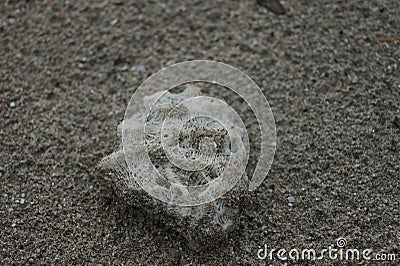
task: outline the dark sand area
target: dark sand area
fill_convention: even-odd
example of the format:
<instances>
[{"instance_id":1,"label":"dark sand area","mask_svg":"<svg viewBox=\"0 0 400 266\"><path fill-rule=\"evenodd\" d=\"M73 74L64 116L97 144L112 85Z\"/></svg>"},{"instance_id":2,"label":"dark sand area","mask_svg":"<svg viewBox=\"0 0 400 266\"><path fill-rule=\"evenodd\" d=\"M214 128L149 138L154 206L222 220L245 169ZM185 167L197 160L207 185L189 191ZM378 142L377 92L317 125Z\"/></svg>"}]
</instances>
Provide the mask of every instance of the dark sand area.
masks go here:
<instances>
[{"instance_id":1,"label":"dark sand area","mask_svg":"<svg viewBox=\"0 0 400 266\"><path fill-rule=\"evenodd\" d=\"M313 248L318 251L336 244L337 238L346 238L348 248L395 254L397 261L387 262L394 265L400 261L400 1L281 1L287 12L284 16L277 16L258 6L255 1L236 0L206 1L125 1L121 0L83 1L32 1L0 1L0 235L0 264L100 264L159 265L201 264L212 265L235 265L282 264L279 259L260 261L257 257L257 250L267 244L272 248L300 249ZM229 240L205 252L197 252L189 249L183 237L141 212L118 201L99 179L95 170L96 164L118 146L116 127L123 118L126 106L133 92L146 77L171 64L194 59L209 59L227 63L245 72L259 84L268 100L275 117L277 130L277 151L270 171L265 181L252 196L253 206L242 214L240 227L230 234ZM333 264L333 260L325 259L318 264ZM336 260L336 265L350 262Z\"/></svg>"}]
</instances>

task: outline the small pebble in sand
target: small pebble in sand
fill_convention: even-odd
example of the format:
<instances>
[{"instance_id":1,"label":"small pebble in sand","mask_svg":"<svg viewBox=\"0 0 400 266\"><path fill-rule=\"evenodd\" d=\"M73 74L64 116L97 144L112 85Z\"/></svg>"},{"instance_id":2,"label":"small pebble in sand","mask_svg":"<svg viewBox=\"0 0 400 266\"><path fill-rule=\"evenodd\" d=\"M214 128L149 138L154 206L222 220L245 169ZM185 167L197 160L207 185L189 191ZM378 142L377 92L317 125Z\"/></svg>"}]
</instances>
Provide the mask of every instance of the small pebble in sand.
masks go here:
<instances>
[{"instance_id":1,"label":"small pebble in sand","mask_svg":"<svg viewBox=\"0 0 400 266\"><path fill-rule=\"evenodd\" d=\"M118 19L113 19L115 20L112 20L110 24L113 26L117 24L118 23Z\"/></svg>"},{"instance_id":2,"label":"small pebble in sand","mask_svg":"<svg viewBox=\"0 0 400 266\"><path fill-rule=\"evenodd\" d=\"M146 70L144 66L142 65L138 65L137 67L136 65L136 70L140 72L145 72Z\"/></svg>"},{"instance_id":3,"label":"small pebble in sand","mask_svg":"<svg viewBox=\"0 0 400 266\"><path fill-rule=\"evenodd\" d=\"M294 197L292 196L290 196L286 199L288 199L288 204L291 208L293 205L294 201Z\"/></svg>"}]
</instances>

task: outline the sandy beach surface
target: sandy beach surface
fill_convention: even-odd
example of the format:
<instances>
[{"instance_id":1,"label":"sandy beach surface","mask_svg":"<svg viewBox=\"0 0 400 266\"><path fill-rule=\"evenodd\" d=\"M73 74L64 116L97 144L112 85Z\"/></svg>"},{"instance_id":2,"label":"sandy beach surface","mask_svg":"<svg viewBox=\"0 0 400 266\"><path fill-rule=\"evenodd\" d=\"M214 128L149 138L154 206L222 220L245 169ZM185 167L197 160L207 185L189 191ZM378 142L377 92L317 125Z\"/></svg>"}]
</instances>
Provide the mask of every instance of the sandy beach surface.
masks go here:
<instances>
[{"instance_id":1,"label":"sandy beach surface","mask_svg":"<svg viewBox=\"0 0 400 266\"><path fill-rule=\"evenodd\" d=\"M314 249L318 252L331 246L338 248L338 238L347 241L343 249L373 250L373 254L395 254L397 259L385 263L398 266L400 258L400 1L282 1L287 14L277 16L258 6L255 0L185 1L174 0L158 1L109 0L95 1L6 1L0 3L0 264L117 264L124 265L282 265L309 264L309 261L280 260L275 252L272 259L260 260L257 254L260 248L296 250ZM182 236L117 199L96 176L95 167L99 160L117 147L116 125L123 119L126 106L132 94L144 79L170 64L196 59L209 59L227 63L245 72L259 84L268 100L275 117L277 130L277 151L270 171L265 181L252 195L252 206L242 214L240 227L229 235L228 240L206 252L191 250ZM315 263L322 265L357 263L362 261L332 260L327 257Z\"/></svg>"}]
</instances>

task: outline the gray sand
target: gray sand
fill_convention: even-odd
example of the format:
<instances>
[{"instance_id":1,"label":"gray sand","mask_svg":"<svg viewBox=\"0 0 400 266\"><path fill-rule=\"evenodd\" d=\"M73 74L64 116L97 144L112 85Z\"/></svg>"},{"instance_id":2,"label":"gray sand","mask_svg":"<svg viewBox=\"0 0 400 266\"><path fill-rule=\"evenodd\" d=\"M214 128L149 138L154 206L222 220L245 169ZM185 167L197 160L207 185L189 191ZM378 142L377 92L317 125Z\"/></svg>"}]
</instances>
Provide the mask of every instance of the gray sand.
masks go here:
<instances>
[{"instance_id":1,"label":"gray sand","mask_svg":"<svg viewBox=\"0 0 400 266\"><path fill-rule=\"evenodd\" d=\"M1 101L0 196L0 264L22 263L69 264L84 263L164 265L193 264L244 264L283 263L277 259L261 261L257 258L257 250L266 243L273 248L313 248L320 250L336 244L336 238L346 238L348 248L367 249L397 254L397 264L400 259L400 166L400 1L392 1L286 1L282 2L288 13L279 17L258 7L255 1L145 1L118 1L0 1L0 97ZM170 64L193 59L212 59L230 64L249 74L262 88L273 110L277 126L278 146L274 162L268 177L252 197L252 206L243 214L240 228L231 234L229 240L207 252L197 252L189 249L184 239L173 230L148 218L145 214L118 201L96 176L95 166L103 156L113 151L117 144L116 127L135 88L148 76ZM319 263L332 264L328 259Z\"/></svg>"}]
</instances>

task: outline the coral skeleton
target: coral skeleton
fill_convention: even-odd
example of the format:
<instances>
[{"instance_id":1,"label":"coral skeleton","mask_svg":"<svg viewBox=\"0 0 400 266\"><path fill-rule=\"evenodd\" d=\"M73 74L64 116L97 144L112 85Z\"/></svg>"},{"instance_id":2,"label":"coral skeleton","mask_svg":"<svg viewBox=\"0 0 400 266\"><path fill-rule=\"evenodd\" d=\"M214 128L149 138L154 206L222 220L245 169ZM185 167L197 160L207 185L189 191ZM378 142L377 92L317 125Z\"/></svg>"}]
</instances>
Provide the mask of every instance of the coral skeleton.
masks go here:
<instances>
[{"instance_id":1,"label":"coral skeleton","mask_svg":"<svg viewBox=\"0 0 400 266\"><path fill-rule=\"evenodd\" d=\"M201 95L201 89L195 86L187 85L185 89L179 93L165 92L159 92L143 98L143 106L152 111L148 113L143 110L135 110L134 115L126 118L118 127L118 135L122 140L123 123L129 123L127 129L129 138L125 138L116 151L102 159L98 165L101 172L101 176L113 189L118 196L122 198L125 203L143 209L152 216L159 219L181 233L188 239L190 246L197 248L205 248L211 241L215 242L222 239L238 225L241 207L244 203L243 196L248 184L246 173L231 190L216 200L196 206L181 206L170 204L154 198L141 188L135 177L140 174L149 175L146 171L153 171L139 165L135 167L129 167L126 160L127 152L145 149L152 163L160 174L170 182L187 186L204 185L218 178L225 169L232 153L232 139L241 142L244 136L243 130L235 127L233 122L229 123L230 118L227 114L228 128L209 117L198 116L183 123L187 113L186 106L179 104L184 100ZM176 162L172 163L162 144L163 123L166 119L170 120L169 126L173 126L167 132L175 134L175 138L166 138L166 145L177 145L178 149L173 152ZM140 136L144 128L137 121L146 120L144 142ZM190 161L187 166L195 169L181 168L176 164ZM124 151L124 143L133 148ZM158 182L156 177L148 182ZM170 194L165 197L174 197ZM247 159L240 157L241 161ZM137 162L142 161L138 157ZM189 193L187 190L181 193ZM197 105L199 109L204 108Z\"/></svg>"}]
</instances>

